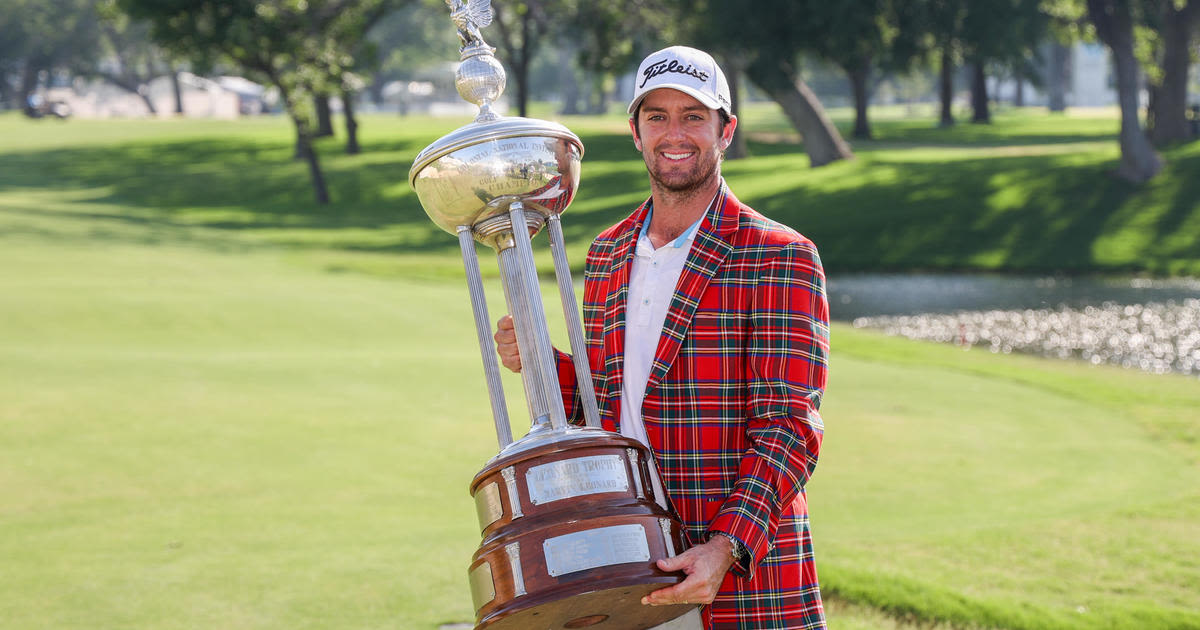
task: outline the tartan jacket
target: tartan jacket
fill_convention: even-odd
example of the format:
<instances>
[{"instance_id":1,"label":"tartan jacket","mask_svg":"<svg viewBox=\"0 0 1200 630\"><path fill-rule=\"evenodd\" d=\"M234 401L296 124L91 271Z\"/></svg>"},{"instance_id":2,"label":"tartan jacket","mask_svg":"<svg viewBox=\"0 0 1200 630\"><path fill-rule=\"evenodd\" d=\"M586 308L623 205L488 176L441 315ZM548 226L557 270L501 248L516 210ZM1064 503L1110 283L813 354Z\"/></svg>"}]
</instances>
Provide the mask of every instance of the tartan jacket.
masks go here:
<instances>
[{"instance_id":1,"label":"tartan jacket","mask_svg":"<svg viewBox=\"0 0 1200 630\"><path fill-rule=\"evenodd\" d=\"M815 246L798 232L766 218L738 201L723 185L701 224L669 307L653 362L642 409L645 426L665 487L692 544L701 544L714 532L725 532L742 543L750 556L727 574L714 602L701 611L707 629L824 628L825 623L811 543L805 486L815 467L824 428L818 410L826 379L828 347L828 308L823 270ZM589 360L604 428L619 432L626 297L635 244L650 207L649 199L626 219L600 234L590 248L585 266L584 315ZM573 369L568 356L558 352L558 372L569 417L578 423L580 412Z\"/></svg>"}]
</instances>

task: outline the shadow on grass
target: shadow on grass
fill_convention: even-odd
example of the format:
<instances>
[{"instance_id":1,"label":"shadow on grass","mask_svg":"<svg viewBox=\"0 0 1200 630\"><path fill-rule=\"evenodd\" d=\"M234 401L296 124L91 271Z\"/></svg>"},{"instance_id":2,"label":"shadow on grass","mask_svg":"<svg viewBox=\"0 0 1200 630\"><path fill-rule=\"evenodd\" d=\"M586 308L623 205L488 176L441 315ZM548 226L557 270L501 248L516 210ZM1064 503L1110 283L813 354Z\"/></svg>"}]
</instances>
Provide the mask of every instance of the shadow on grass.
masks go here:
<instances>
[{"instance_id":1,"label":"shadow on grass","mask_svg":"<svg viewBox=\"0 0 1200 630\"><path fill-rule=\"evenodd\" d=\"M893 169L900 174L887 185L859 186L823 192L798 189L796 194L756 201L759 210L804 232L818 243L829 267L843 270L935 268L940 269L980 268L1042 272L1088 270L1097 266L1092 253L1093 242L1103 234L1109 217L1122 208L1138 189L1108 177L1097 166L1064 166L1060 157L1033 157L960 160L950 163L896 163L876 160L864 168Z\"/></svg>"},{"instance_id":2,"label":"shadow on grass","mask_svg":"<svg viewBox=\"0 0 1200 630\"><path fill-rule=\"evenodd\" d=\"M1169 173L1153 185L1172 189L1136 260L1098 260L1093 250L1097 239L1112 234L1114 219L1144 199L1146 192L1107 176L1108 161L1077 154L985 157L928 162L894 162L866 147L855 161L812 170L800 144L750 142L752 159L726 165L736 192L745 183L784 177L770 194L747 194L742 199L767 215L799 229L818 243L828 270L984 269L1035 272L1136 271L1200 273L1200 235L1171 250L1154 246L1183 229L1200 230L1200 151L1184 147L1168 158ZM361 156L343 156L337 140L324 141L319 147L334 204L316 205L305 165L292 159L291 141L264 142L225 137L57 149L0 155L0 192L22 189L85 189L88 202L128 207L129 213L63 209L55 214L77 221L119 221L130 225L270 232L272 243L370 252L451 253L456 249L454 239L434 228L406 181L413 156L435 137L366 142ZM582 249L600 231L626 215L648 190L644 168L626 133L595 133L583 137L586 149L579 201L563 222L571 248ZM1111 137L1098 132L1001 135L997 129L966 125L947 130L905 123L879 126L879 143L910 142L986 146L1080 142Z\"/></svg>"}]
</instances>

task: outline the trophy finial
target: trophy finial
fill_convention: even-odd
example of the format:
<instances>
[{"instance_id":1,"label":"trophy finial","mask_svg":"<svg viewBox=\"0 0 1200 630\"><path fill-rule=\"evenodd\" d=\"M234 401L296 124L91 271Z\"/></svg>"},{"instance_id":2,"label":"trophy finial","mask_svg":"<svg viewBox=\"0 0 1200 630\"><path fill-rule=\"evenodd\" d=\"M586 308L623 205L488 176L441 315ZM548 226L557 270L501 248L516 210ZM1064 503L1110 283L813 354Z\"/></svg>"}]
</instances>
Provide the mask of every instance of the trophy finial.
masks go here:
<instances>
[{"instance_id":1,"label":"trophy finial","mask_svg":"<svg viewBox=\"0 0 1200 630\"><path fill-rule=\"evenodd\" d=\"M477 42L486 46L479 29L488 26L492 21L493 15L490 0L445 0L447 5L451 10L451 17L457 28L461 44L461 49L465 50Z\"/></svg>"},{"instance_id":2,"label":"trophy finial","mask_svg":"<svg viewBox=\"0 0 1200 630\"><path fill-rule=\"evenodd\" d=\"M456 72L456 87L462 99L481 107L475 122L484 122L499 119L498 115L491 110L491 104L497 100L503 92L506 84L506 76L503 68L494 55L495 50L483 40L480 29L492 23L493 15L490 0L444 0L451 11L451 18L456 25L460 42L461 62Z\"/></svg>"}]
</instances>

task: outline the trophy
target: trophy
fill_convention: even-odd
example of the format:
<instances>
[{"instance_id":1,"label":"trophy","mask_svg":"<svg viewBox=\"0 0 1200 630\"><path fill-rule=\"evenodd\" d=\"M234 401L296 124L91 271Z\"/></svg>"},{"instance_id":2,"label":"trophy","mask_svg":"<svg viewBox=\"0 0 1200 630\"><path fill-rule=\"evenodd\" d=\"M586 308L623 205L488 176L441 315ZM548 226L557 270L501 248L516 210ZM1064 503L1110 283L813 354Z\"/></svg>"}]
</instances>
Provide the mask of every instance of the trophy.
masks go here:
<instances>
[{"instance_id":1,"label":"trophy","mask_svg":"<svg viewBox=\"0 0 1200 630\"><path fill-rule=\"evenodd\" d=\"M463 46L455 83L462 98L480 107L477 119L428 145L415 159L408 178L429 218L459 240L500 452L476 475L469 488L478 512L482 541L467 572L476 615L476 630L570 629L596 627L608 630L649 628L684 614L695 605L647 607L639 599L650 592L683 581L683 575L659 570L655 561L684 551L683 528L659 489L650 451L638 441L601 429L582 328L566 256L560 217L577 192L583 147L578 137L562 125L546 121L497 115L491 108L505 86L504 70L478 32L492 21L490 0L447 0ZM524 437L513 441L475 246L475 240L496 250L505 301L513 319L522 361L521 376L532 427ZM545 226L548 235L581 398L585 426L568 425L540 293L531 240Z\"/></svg>"}]
</instances>

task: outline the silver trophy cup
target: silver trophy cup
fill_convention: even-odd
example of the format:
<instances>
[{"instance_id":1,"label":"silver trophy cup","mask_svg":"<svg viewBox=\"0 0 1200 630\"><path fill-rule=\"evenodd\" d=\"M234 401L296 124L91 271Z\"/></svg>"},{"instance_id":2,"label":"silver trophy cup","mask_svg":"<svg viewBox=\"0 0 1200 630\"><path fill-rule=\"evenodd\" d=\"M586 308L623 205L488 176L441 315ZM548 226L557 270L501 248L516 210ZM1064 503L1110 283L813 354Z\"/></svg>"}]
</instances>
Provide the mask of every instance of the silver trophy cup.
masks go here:
<instances>
[{"instance_id":1,"label":"silver trophy cup","mask_svg":"<svg viewBox=\"0 0 1200 630\"><path fill-rule=\"evenodd\" d=\"M559 218L578 190L583 147L578 137L559 123L496 115L490 107L505 88L504 70L478 32L492 20L490 0L447 0L463 46L455 83L462 98L481 107L476 120L437 140L416 156L408 178L426 212L436 225L459 238L500 452L476 476L471 486L483 539L468 571L477 629L522 630L529 628L648 628L683 614L694 606L645 607L639 603L643 594L682 581L683 575L661 572L654 562L682 551L687 540L665 497L654 495L652 455L643 444L602 429ZM496 250L505 300L514 321L522 363L521 376L532 429L518 441L513 440L474 241ZM531 239L546 226L571 347L585 426L568 425L537 277Z\"/></svg>"}]
</instances>

